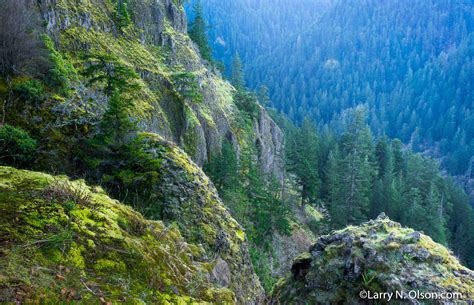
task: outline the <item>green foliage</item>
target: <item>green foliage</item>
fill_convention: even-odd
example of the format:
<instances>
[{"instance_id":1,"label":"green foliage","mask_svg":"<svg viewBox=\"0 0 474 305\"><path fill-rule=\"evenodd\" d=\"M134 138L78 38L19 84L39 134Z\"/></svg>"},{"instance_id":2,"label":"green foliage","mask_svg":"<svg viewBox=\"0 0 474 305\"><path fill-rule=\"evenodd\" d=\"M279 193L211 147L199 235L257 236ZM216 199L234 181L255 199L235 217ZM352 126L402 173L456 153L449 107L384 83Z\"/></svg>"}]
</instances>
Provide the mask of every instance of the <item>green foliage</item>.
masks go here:
<instances>
[{"instance_id":1,"label":"green foliage","mask_svg":"<svg viewBox=\"0 0 474 305\"><path fill-rule=\"evenodd\" d=\"M115 21L117 26L120 31L122 31L130 25L131 25L132 21L128 7L129 7L129 0L114 0L116 6L115 17Z\"/></svg>"},{"instance_id":2,"label":"green foliage","mask_svg":"<svg viewBox=\"0 0 474 305\"><path fill-rule=\"evenodd\" d=\"M327 163L326 176L329 191L327 195L327 201L334 225L337 227L358 223L367 219L370 207L370 199L372 183L375 170L372 160L372 136L368 128L365 123L365 110L359 107L346 114L345 131L341 137L338 144L329 154Z\"/></svg>"},{"instance_id":3,"label":"green foliage","mask_svg":"<svg viewBox=\"0 0 474 305\"><path fill-rule=\"evenodd\" d=\"M189 99L195 103L199 103L202 102L203 98L202 94L200 93L199 88L196 77L192 72L181 72L172 74L172 82L180 97L185 99Z\"/></svg>"},{"instance_id":4,"label":"green foliage","mask_svg":"<svg viewBox=\"0 0 474 305\"><path fill-rule=\"evenodd\" d=\"M211 63L213 62L212 55L212 50L208 43L207 30L207 25L203 15L202 6L200 2L201 1L197 1L193 7L194 19L190 24L188 33L190 38L196 43L200 51L201 57Z\"/></svg>"},{"instance_id":5,"label":"green foliage","mask_svg":"<svg viewBox=\"0 0 474 305\"><path fill-rule=\"evenodd\" d=\"M230 190L239 183L239 167L237 159L237 155L231 142L227 140L223 140L222 146L221 153L216 156L212 156L210 161L205 166L205 171L211 175L213 183L220 192L222 192L226 190Z\"/></svg>"},{"instance_id":6,"label":"green foliage","mask_svg":"<svg viewBox=\"0 0 474 305\"><path fill-rule=\"evenodd\" d=\"M85 68L81 72L82 75L88 79L89 84L97 83L103 86L104 93L109 96L112 96L116 90L122 93L130 92L139 89L140 87L137 82L139 78L138 74L130 67L121 62L119 58L110 53L98 52L100 53L91 53L83 54L82 58L85 64Z\"/></svg>"},{"instance_id":7,"label":"green foliage","mask_svg":"<svg viewBox=\"0 0 474 305\"><path fill-rule=\"evenodd\" d=\"M250 253L255 272L259 277L260 282L266 291L270 292L278 280L272 273L271 265L273 261L272 256L274 255L271 250L270 252L254 247L250 248Z\"/></svg>"},{"instance_id":8,"label":"green foliage","mask_svg":"<svg viewBox=\"0 0 474 305\"><path fill-rule=\"evenodd\" d=\"M41 102L45 98L46 94L46 89L44 85L41 81L34 79L29 79L19 78L21 79L14 80L12 86L13 91L17 94L20 99L33 103L37 104Z\"/></svg>"},{"instance_id":9,"label":"green foliage","mask_svg":"<svg viewBox=\"0 0 474 305\"><path fill-rule=\"evenodd\" d=\"M135 71L122 63L113 55L102 53L90 54L84 57L86 61L86 66L82 73L83 76L87 78L90 84L98 83L103 86L104 93L109 97L108 108L102 119L100 131L96 137L90 143L93 149L97 150L98 156L103 160L108 160L107 155L120 154L120 150L128 150L127 148L132 139L137 129L135 122L131 121L129 114L132 104L130 97L130 93L132 93L140 88L137 82L139 77Z\"/></svg>"},{"instance_id":10,"label":"green foliage","mask_svg":"<svg viewBox=\"0 0 474 305\"><path fill-rule=\"evenodd\" d=\"M230 80L232 85L236 88L233 99L235 104L245 117L251 119L257 117L260 110L259 99L263 103L265 103L266 95L265 97L266 91L261 91L258 93L253 92L246 89L245 85L243 67L238 54L236 54L234 58L231 74Z\"/></svg>"},{"instance_id":11,"label":"green foliage","mask_svg":"<svg viewBox=\"0 0 474 305\"><path fill-rule=\"evenodd\" d=\"M14 303L19 300L18 289L22 290L21 303L64 304L68 303L81 304L121 303L140 304L176 304L209 303L230 304L234 302L235 294L226 288L221 288L210 281L210 264L195 259L199 252L199 246L188 243L176 228L165 226L162 222L148 220L134 210L87 185L82 181L71 181L63 176L57 177L35 172L17 170L9 167L0 167L0 234L2 238L2 254L0 258L0 278L2 303ZM57 183L82 190L94 205L76 205L66 209L67 202L60 201L66 197L57 196L55 201L43 196L55 187Z\"/></svg>"},{"instance_id":12,"label":"green foliage","mask_svg":"<svg viewBox=\"0 0 474 305\"><path fill-rule=\"evenodd\" d=\"M319 165L318 155L319 157L319 141L315 126L309 121L309 120L305 120L301 128L293 128L287 131L287 139L288 139L286 147L287 165L288 170L295 175L298 185L300 188L302 206L308 203L312 203L315 204L319 194L320 182L318 169Z\"/></svg>"},{"instance_id":13,"label":"green foliage","mask_svg":"<svg viewBox=\"0 0 474 305\"><path fill-rule=\"evenodd\" d=\"M0 164L5 165L10 165L22 167L27 166L32 159L36 150L37 142L29 136L27 132L19 128L8 125L0 126Z\"/></svg>"},{"instance_id":14,"label":"green foliage","mask_svg":"<svg viewBox=\"0 0 474 305\"><path fill-rule=\"evenodd\" d=\"M128 111L131 106L130 100L123 98L118 92L114 92L109 101L108 109L105 113L101 123L101 131L99 137L103 144L110 146L116 145L120 146L126 143L131 135L137 130L136 123L131 121Z\"/></svg>"},{"instance_id":15,"label":"green foliage","mask_svg":"<svg viewBox=\"0 0 474 305\"><path fill-rule=\"evenodd\" d=\"M341 228L349 224L358 224L365 220L373 218L384 211L390 218L415 229L422 230L438 242L451 245L464 263L472 264L472 255L466 252L474 246L474 238L467 237L474 228L472 217L473 212L466 194L452 183L441 176L438 163L431 159L407 150L403 152L401 140L392 140L382 137L374 141L366 120L366 108L360 106L346 112L343 116L341 129L342 133L338 136L326 128L318 138L313 128L297 128L285 120L280 122L284 128L287 140L288 169L300 183L305 176L310 186L318 186L318 175L322 181L320 191L314 193L312 202L318 202L328 209L330 220L330 225L334 228ZM305 130L312 130L313 136Z\"/></svg>"},{"instance_id":16,"label":"green foliage","mask_svg":"<svg viewBox=\"0 0 474 305\"><path fill-rule=\"evenodd\" d=\"M256 94L255 93L243 90L238 90L234 95L234 101L240 111L248 118L255 118L258 114L260 110L260 107L258 103L258 98Z\"/></svg>"},{"instance_id":17,"label":"green foliage","mask_svg":"<svg viewBox=\"0 0 474 305\"><path fill-rule=\"evenodd\" d=\"M375 135L401 139L406 144L410 144L413 150L428 153L437 158L442 156L442 165L452 174L463 175L474 150L474 115L472 110L473 82L472 72L474 43L472 23L472 6L459 2L428 0L414 0L406 7L395 1L358 0L348 3L344 0L324 1L294 0L291 4L262 1L251 3L245 0L226 1L208 0L203 3L205 13L213 24L210 40L213 44L215 58L224 61L228 67L232 66L233 54L240 52L246 65L248 86L255 88L265 84L270 90L270 96L274 106L299 125L307 116L322 126L327 123L335 126L344 110L367 102L370 126Z\"/></svg>"},{"instance_id":18,"label":"green foliage","mask_svg":"<svg viewBox=\"0 0 474 305\"><path fill-rule=\"evenodd\" d=\"M239 222L247 229L247 233L249 240L259 247L269 250L271 238L274 232L279 232L282 234L288 234L291 232L288 220L289 212L289 208L281 199L281 185L271 177L267 177L261 170L254 153L250 151L243 152L238 163L232 144L228 142L224 142L221 155L214 158L207 164L206 169L208 174L215 183L221 195Z\"/></svg>"},{"instance_id":19,"label":"green foliage","mask_svg":"<svg viewBox=\"0 0 474 305\"><path fill-rule=\"evenodd\" d=\"M267 86L260 86L258 90L258 100L261 105L265 107L270 106L270 103L269 90Z\"/></svg>"},{"instance_id":20,"label":"green foliage","mask_svg":"<svg viewBox=\"0 0 474 305\"><path fill-rule=\"evenodd\" d=\"M362 273L362 278L364 287L372 291L376 291L377 290L373 290L371 286L375 279L376 276L377 275L372 272L369 271L369 272L366 271Z\"/></svg>"},{"instance_id":21,"label":"green foliage","mask_svg":"<svg viewBox=\"0 0 474 305\"><path fill-rule=\"evenodd\" d=\"M244 90L245 86L243 67L239 53L235 54L232 61L231 74L230 79L233 86L239 91L240 91Z\"/></svg>"},{"instance_id":22,"label":"green foliage","mask_svg":"<svg viewBox=\"0 0 474 305\"><path fill-rule=\"evenodd\" d=\"M52 66L48 72L48 78L49 84L60 92L68 95L68 90L70 90L71 82L77 78L77 73L74 67L68 60L64 58L62 54L55 49L54 43L50 37L46 35L43 35L43 41L46 47L49 52L49 58L52 63Z\"/></svg>"},{"instance_id":23,"label":"green foliage","mask_svg":"<svg viewBox=\"0 0 474 305\"><path fill-rule=\"evenodd\" d=\"M233 215L246 230L247 236L251 245L251 255L255 270L265 289L270 290L276 280L270 271L270 258L272 254L272 243L273 235L278 232L283 235L291 234L290 217L290 209L287 202L283 201L281 196L282 190L281 183L263 173L253 150L242 151L238 159L232 144L228 141L224 141L221 154L212 158L205 168L207 173L215 184L223 200Z\"/></svg>"},{"instance_id":24,"label":"green foliage","mask_svg":"<svg viewBox=\"0 0 474 305\"><path fill-rule=\"evenodd\" d=\"M64 228L66 229L63 229L59 232L55 234L51 234L45 238L44 242L45 246L46 249L53 250L55 249L60 250L64 253L67 249L68 250L71 243L73 239L73 235L74 233L68 228Z\"/></svg>"}]
</instances>

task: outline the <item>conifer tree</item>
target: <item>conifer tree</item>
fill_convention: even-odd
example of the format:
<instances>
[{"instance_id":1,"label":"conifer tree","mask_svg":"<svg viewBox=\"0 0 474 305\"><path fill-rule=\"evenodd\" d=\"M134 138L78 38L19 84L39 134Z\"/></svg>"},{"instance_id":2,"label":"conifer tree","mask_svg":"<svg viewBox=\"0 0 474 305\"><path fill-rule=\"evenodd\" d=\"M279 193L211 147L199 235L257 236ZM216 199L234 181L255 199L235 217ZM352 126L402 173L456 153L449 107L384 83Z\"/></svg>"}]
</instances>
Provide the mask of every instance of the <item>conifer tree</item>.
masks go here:
<instances>
[{"instance_id":1,"label":"conifer tree","mask_svg":"<svg viewBox=\"0 0 474 305\"><path fill-rule=\"evenodd\" d=\"M342 161L343 173L342 183L346 209L347 209L347 216L346 224L351 224L366 220L369 210L369 200L371 189L372 178L375 170L371 162L372 152L372 135L366 123L366 109L363 107L358 107L348 112L346 121L345 132L341 139L341 144L342 152L344 156Z\"/></svg>"},{"instance_id":2,"label":"conifer tree","mask_svg":"<svg viewBox=\"0 0 474 305\"><path fill-rule=\"evenodd\" d=\"M232 61L231 74L231 79L230 79L233 86L239 91L241 91L245 89L245 85L243 67L240 57L239 53L235 54Z\"/></svg>"},{"instance_id":3,"label":"conifer tree","mask_svg":"<svg viewBox=\"0 0 474 305\"><path fill-rule=\"evenodd\" d=\"M208 41L207 30L207 24L204 18L203 13L203 9L200 0L198 0L193 7L194 11L195 18L191 23L189 27L189 36L197 45L201 54L202 58L212 63L213 62L212 55L212 50L210 46Z\"/></svg>"},{"instance_id":4,"label":"conifer tree","mask_svg":"<svg viewBox=\"0 0 474 305\"><path fill-rule=\"evenodd\" d=\"M318 196L320 184L318 162L319 158L318 151L319 145L318 140L318 136L316 132L316 128L310 120L306 119L303 123L301 128L297 130L293 139L289 139L288 161L288 168L296 177L297 183L301 189L301 202L303 208L306 203L315 202Z\"/></svg>"},{"instance_id":5,"label":"conifer tree","mask_svg":"<svg viewBox=\"0 0 474 305\"><path fill-rule=\"evenodd\" d=\"M224 140L222 146L221 153L213 158L206 166L206 170L208 174L211 178L215 185L218 190L221 191L228 189L237 188L238 182L238 164L236 152L231 142L227 140Z\"/></svg>"},{"instance_id":6,"label":"conifer tree","mask_svg":"<svg viewBox=\"0 0 474 305\"><path fill-rule=\"evenodd\" d=\"M265 106L269 106L270 102L269 94L269 90L268 87L264 86L260 86L258 92L258 99L261 105L267 107Z\"/></svg>"},{"instance_id":7,"label":"conifer tree","mask_svg":"<svg viewBox=\"0 0 474 305\"><path fill-rule=\"evenodd\" d=\"M139 88L137 80L138 76L135 71L121 62L115 57L108 54L99 53L90 55L85 57L86 67L81 73L89 79L89 83L94 83L103 87L103 91L108 99L108 107L102 118L99 131L95 136L87 141L87 150L85 158L86 166L90 166L90 170L92 177L95 173L95 179L101 179L105 172L110 178L106 184L110 192L115 194L120 197L121 187L119 186L124 184L115 179L123 169L131 164L134 158L132 155L136 150L133 144L136 134L137 129L136 122L132 121L129 114L133 104L130 96Z\"/></svg>"},{"instance_id":8,"label":"conifer tree","mask_svg":"<svg viewBox=\"0 0 474 305\"><path fill-rule=\"evenodd\" d=\"M338 145L336 145L334 149L329 153L328 162L327 160L325 171L326 183L328 187L327 201L328 205L328 209L330 214L333 227L341 227L345 225L347 221L347 210L345 207L345 201L343 195L343 187L342 183L343 177L343 173L341 170L342 159Z\"/></svg>"},{"instance_id":9,"label":"conifer tree","mask_svg":"<svg viewBox=\"0 0 474 305\"><path fill-rule=\"evenodd\" d=\"M446 232L443 207L444 203L444 195L441 194L438 188L433 182L430 187L429 193L427 199L427 212L426 216L427 228L425 228L425 232L431 236L434 240L440 243L447 244L446 236Z\"/></svg>"}]
</instances>

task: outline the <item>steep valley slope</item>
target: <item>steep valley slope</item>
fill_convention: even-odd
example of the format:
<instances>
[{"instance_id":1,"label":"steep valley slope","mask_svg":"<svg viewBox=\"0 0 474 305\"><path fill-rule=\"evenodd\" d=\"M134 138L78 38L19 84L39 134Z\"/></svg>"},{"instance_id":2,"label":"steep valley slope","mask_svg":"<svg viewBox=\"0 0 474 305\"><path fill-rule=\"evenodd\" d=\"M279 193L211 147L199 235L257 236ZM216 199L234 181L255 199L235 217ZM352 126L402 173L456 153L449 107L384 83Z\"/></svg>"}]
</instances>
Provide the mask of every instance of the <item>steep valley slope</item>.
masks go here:
<instances>
[{"instance_id":1,"label":"steep valley slope","mask_svg":"<svg viewBox=\"0 0 474 305\"><path fill-rule=\"evenodd\" d=\"M322 227L323 214L311 207L291 207L290 231L288 235L275 234L268 266L253 266L251 258L252 249L244 227L236 221L202 168L213 156L220 154L223 142L229 141L238 155L250 150L264 173L275 176L279 182L290 179L284 169L285 138L282 131L260 105L256 115L248 116L240 110L234 97L236 91L211 64L204 61L187 33L187 22L182 0L25 0L31 20L38 20L30 36L43 46L14 76L0 79L0 100L4 100L0 127L7 124L25 129L39 143L34 162L16 167L0 166L0 303L157 304L259 304L265 302L265 294L255 269L268 267L272 276L277 279L290 271L293 259L317 240L310 224ZM334 238L335 246L328 246L334 269L319 269L315 251L297 259L293 266L293 277L289 276L274 289L272 302L284 304L298 302L304 297L310 302L340 301L361 283L362 268L352 276L359 282L352 286L341 273L345 273L346 254ZM127 104L127 114L134 124L132 144L108 147L103 155L93 156L87 149L97 144L93 141L102 133L104 118L113 105L115 91L109 89L110 83L134 88L120 94ZM453 287L472 297L472 272L462 267L443 246L433 243L423 236L417 251L443 253L441 260L433 253L419 271L420 278L438 270ZM396 247L392 243L384 244L380 236L404 239L408 231L384 219L371 224L384 231L370 242L370 247ZM321 299L306 290L320 278L332 274L330 296ZM377 277L381 281L392 276L392 271L384 265ZM346 229L350 232L366 231L368 225ZM403 273L414 265L399 260ZM131 78L124 81L119 73ZM40 65L47 60L46 69Z\"/></svg>"}]
</instances>

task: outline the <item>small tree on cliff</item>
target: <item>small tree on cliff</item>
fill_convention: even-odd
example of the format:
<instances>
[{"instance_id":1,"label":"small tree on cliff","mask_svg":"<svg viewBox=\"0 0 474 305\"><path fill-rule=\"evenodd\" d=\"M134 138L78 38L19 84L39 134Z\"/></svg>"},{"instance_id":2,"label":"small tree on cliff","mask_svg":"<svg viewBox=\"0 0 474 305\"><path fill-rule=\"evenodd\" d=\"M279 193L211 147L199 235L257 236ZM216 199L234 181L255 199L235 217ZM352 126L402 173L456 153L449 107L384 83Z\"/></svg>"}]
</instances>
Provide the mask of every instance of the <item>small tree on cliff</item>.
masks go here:
<instances>
[{"instance_id":1,"label":"small tree on cliff","mask_svg":"<svg viewBox=\"0 0 474 305\"><path fill-rule=\"evenodd\" d=\"M209 44L207 34L207 25L203 15L203 11L202 6L199 0L198 0L193 8L195 17L191 23L189 27L189 35L192 40L196 43L199 48L202 58L210 62L213 62L212 55L212 50Z\"/></svg>"}]
</instances>

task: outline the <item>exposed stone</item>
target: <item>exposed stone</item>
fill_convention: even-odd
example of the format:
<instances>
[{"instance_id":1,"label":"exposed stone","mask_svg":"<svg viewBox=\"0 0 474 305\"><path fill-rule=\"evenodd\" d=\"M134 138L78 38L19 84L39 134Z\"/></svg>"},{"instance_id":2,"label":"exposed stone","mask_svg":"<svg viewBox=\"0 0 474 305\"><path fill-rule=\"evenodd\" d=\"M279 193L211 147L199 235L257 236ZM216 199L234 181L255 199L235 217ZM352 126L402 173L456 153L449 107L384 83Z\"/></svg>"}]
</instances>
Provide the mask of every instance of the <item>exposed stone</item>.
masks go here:
<instances>
[{"instance_id":1,"label":"exposed stone","mask_svg":"<svg viewBox=\"0 0 474 305\"><path fill-rule=\"evenodd\" d=\"M216 263L212 271L212 276L213 276L215 280L220 286L225 287L229 286L231 278L231 275L230 270L228 265L225 261L220 258L219 258Z\"/></svg>"},{"instance_id":2,"label":"exposed stone","mask_svg":"<svg viewBox=\"0 0 474 305\"><path fill-rule=\"evenodd\" d=\"M418 242L421 238L421 233L416 231L412 233L407 237L409 237L411 241L416 242Z\"/></svg>"},{"instance_id":3,"label":"exposed stone","mask_svg":"<svg viewBox=\"0 0 474 305\"><path fill-rule=\"evenodd\" d=\"M430 237L401 226L382 215L375 220L363 224L358 227L349 227L320 238L308 253L295 260L292 274L288 276L273 289L270 304L366 304L366 300L359 297L360 290L392 292L399 291L409 291L415 289L432 292L461 292L465 301L474 299L474 279L472 271L460 265L456 258L444 247L432 241ZM442 299L436 304L444 304Z\"/></svg>"},{"instance_id":4,"label":"exposed stone","mask_svg":"<svg viewBox=\"0 0 474 305\"><path fill-rule=\"evenodd\" d=\"M242 144L259 146L259 158L265 173L271 173L281 180L284 176L283 167L284 140L282 132L262 107L244 136L238 124L239 112L233 100L234 89L231 85L209 70L201 58L197 46L187 37L187 20L181 1L171 0L130 0L129 7L133 21L133 30L128 31L137 37L122 37L113 20L114 8L107 0L80 1L76 0L45 0L38 3L39 10L45 22L48 34L54 39L60 51L79 56L86 48L110 53L131 66L139 73L145 86L139 96L143 101L137 102L137 109L131 112L141 131L156 133L182 147L198 165L202 166L210 156L220 153L223 139L231 140L238 152ZM182 86L174 82L173 74L188 73L196 84L195 93L203 97L199 102L180 93ZM97 99L84 99L95 104L101 104L101 96ZM103 111L91 112L100 115ZM123 52L125 47L123 43L129 51ZM94 35L87 36L94 30Z\"/></svg>"}]
</instances>

